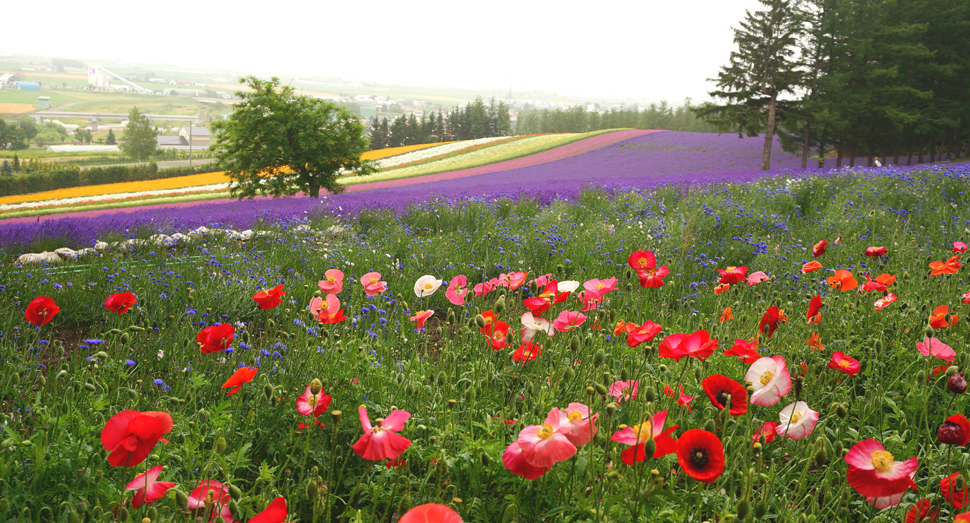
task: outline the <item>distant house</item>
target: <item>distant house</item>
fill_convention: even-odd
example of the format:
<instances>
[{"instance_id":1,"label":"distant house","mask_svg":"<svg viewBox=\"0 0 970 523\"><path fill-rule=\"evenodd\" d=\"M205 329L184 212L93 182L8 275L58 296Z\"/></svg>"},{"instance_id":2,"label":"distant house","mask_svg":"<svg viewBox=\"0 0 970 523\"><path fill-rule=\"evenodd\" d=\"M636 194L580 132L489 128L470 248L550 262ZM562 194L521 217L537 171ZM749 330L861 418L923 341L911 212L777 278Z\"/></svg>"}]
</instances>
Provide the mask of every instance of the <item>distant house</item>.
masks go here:
<instances>
[{"instance_id":1,"label":"distant house","mask_svg":"<svg viewBox=\"0 0 970 523\"><path fill-rule=\"evenodd\" d=\"M191 144L193 148L208 148L210 144L211 134L207 127L191 126L191 128L187 127L183 127L179 132L179 136L185 140L187 144Z\"/></svg>"},{"instance_id":2,"label":"distant house","mask_svg":"<svg viewBox=\"0 0 970 523\"><path fill-rule=\"evenodd\" d=\"M188 149L188 141L179 135L159 135L157 138L157 147L163 149Z\"/></svg>"},{"instance_id":3,"label":"distant house","mask_svg":"<svg viewBox=\"0 0 970 523\"><path fill-rule=\"evenodd\" d=\"M35 82L17 81L19 82L14 82L14 89L26 91L40 91L40 84Z\"/></svg>"},{"instance_id":4,"label":"distant house","mask_svg":"<svg viewBox=\"0 0 970 523\"><path fill-rule=\"evenodd\" d=\"M166 80L162 78L149 78L148 81L152 83L166 83Z\"/></svg>"}]
</instances>

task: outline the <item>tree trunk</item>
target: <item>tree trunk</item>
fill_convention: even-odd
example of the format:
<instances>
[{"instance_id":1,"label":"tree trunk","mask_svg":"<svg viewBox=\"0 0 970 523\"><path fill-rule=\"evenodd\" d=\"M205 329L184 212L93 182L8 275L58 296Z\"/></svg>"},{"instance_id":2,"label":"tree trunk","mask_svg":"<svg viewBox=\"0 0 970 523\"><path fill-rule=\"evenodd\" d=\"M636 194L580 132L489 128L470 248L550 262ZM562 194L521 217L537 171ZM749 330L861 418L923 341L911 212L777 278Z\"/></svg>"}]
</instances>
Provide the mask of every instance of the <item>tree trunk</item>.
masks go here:
<instances>
[{"instance_id":1,"label":"tree trunk","mask_svg":"<svg viewBox=\"0 0 970 523\"><path fill-rule=\"evenodd\" d=\"M922 136L921 135L919 142L918 156L917 160L917 164L922 164L924 159L924 152L925 142L922 138Z\"/></svg>"},{"instance_id":2,"label":"tree trunk","mask_svg":"<svg viewBox=\"0 0 970 523\"><path fill-rule=\"evenodd\" d=\"M766 171L770 169L770 164L772 145L775 126L775 119L777 96L777 92L772 92L769 104L768 117L766 128L766 134L762 160L762 170Z\"/></svg>"},{"instance_id":3,"label":"tree trunk","mask_svg":"<svg viewBox=\"0 0 970 523\"><path fill-rule=\"evenodd\" d=\"M911 141L911 145L909 148L907 160L907 166L912 165L912 161L913 153L915 149L916 141L916 135L914 134L912 139Z\"/></svg>"},{"instance_id":4,"label":"tree trunk","mask_svg":"<svg viewBox=\"0 0 970 523\"><path fill-rule=\"evenodd\" d=\"M932 140L930 143L930 163L934 163L936 160L936 155L937 149L933 145Z\"/></svg>"},{"instance_id":5,"label":"tree trunk","mask_svg":"<svg viewBox=\"0 0 970 523\"><path fill-rule=\"evenodd\" d=\"M820 141L818 148L818 154L819 158L818 161L818 168L822 170L825 166L825 147L824 141Z\"/></svg>"},{"instance_id":6,"label":"tree trunk","mask_svg":"<svg viewBox=\"0 0 970 523\"><path fill-rule=\"evenodd\" d=\"M897 134L897 138L894 149L894 153L893 164L898 166L902 139L902 132Z\"/></svg>"},{"instance_id":7,"label":"tree trunk","mask_svg":"<svg viewBox=\"0 0 970 523\"><path fill-rule=\"evenodd\" d=\"M855 159L855 145L854 143L850 145L849 150L849 167L854 167Z\"/></svg>"},{"instance_id":8,"label":"tree trunk","mask_svg":"<svg viewBox=\"0 0 970 523\"><path fill-rule=\"evenodd\" d=\"M807 167L807 163L809 151L809 139L811 127L811 117L809 117L806 122L805 134L804 136L803 143L802 162L801 166L803 170Z\"/></svg>"},{"instance_id":9,"label":"tree trunk","mask_svg":"<svg viewBox=\"0 0 970 523\"><path fill-rule=\"evenodd\" d=\"M949 160L951 159L951 152L947 146L946 137L945 131L942 136L940 148L940 161L943 161L944 151L946 154L946 159Z\"/></svg>"},{"instance_id":10,"label":"tree trunk","mask_svg":"<svg viewBox=\"0 0 970 523\"><path fill-rule=\"evenodd\" d=\"M960 140L961 129L958 125L954 132L953 140L955 152L955 158L958 160L962 158L962 144Z\"/></svg>"},{"instance_id":11,"label":"tree trunk","mask_svg":"<svg viewBox=\"0 0 970 523\"><path fill-rule=\"evenodd\" d=\"M838 146L837 159L836 168L841 168L843 160L844 149L843 149L844 141L840 139Z\"/></svg>"}]
</instances>

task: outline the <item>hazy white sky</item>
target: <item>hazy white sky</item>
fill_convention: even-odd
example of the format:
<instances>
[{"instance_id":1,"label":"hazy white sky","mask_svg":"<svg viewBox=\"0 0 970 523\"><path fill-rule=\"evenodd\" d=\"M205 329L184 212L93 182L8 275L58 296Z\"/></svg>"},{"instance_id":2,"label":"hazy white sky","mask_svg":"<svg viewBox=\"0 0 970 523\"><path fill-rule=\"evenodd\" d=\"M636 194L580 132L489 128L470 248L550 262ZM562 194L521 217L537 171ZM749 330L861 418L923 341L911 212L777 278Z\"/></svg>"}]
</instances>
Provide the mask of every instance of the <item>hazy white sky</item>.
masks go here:
<instances>
[{"instance_id":1,"label":"hazy white sky","mask_svg":"<svg viewBox=\"0 0 970 523\"><path fill-rule=\"evenodd\" d=\"M0 52L29 53L98 60L164 63L208 70L230 69L279 75L319 74L371 80L507 90L511 78L513 90L539 90L582 95L592 99L667 100L679 104L686 95L700 102L713 85L705 80L715 75L733 48L731 26L737 27L747 9L758 10L758 0L607 0L591 2L539 2L528 0L495 0L475 2L449 0L375 1L307 1L235 2L203 0L164 2L106 0L94 3L54 0L41 3L17 1L5 2L3 9L4 29Z\"/></svg>"}]
</instances>

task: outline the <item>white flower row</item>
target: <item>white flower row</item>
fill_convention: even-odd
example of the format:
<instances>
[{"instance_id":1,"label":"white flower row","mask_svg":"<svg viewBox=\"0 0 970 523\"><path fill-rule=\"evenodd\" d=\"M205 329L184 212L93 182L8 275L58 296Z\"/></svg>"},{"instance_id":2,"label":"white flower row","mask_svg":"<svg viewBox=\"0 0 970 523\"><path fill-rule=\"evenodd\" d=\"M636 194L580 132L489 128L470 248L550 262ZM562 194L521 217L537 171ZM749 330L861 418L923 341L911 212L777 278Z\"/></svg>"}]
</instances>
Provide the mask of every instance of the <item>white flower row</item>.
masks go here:
<instances>
[{"instance_id":1,"label":"white flower row","mask_svg":"<svg viewBox=\"0 0 970 523\"><path fill-rule=\"evenodd\" d=\"M467 148L502 140L508 139L510 137L492 137L473 140L460 141L422 149L399 155L377 160L375 162L381 170L387 169L406 164L462 150Z\"/></svg>"},{"instance_id":2,"label":"white flower row","mask_svg":"<svg viewBox=\"0 0 970 523\"><path fill-rule=\"evenodd\" d=\"M228 189L230 185L229 183L194 186L179 188L117 193L98 195L74 197L13 204L6 204L0 205L0 212L12 210L54 206L65 206L79 204L119 200L131 198L141 198L155 196L175 195L198 192L207 192Z\"/></svg>"}]
</instances>

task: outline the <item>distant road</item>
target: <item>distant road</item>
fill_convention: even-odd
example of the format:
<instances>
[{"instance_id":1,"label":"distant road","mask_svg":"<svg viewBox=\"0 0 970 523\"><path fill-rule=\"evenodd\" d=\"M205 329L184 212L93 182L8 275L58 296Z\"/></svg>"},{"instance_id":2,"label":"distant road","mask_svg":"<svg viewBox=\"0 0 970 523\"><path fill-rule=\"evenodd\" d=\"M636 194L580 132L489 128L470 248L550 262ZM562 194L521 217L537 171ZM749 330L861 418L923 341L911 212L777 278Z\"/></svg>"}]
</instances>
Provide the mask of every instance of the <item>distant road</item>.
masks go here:
<instances>
[{"instance_id":1,"label":"distant road","mask_svg":"<svg viewBox=\"0 0 970 523\"><path fill-rule=\"evenodd\" d=\"M189 167L189 160L175 160L173 161L164 161L156 162L159 169L178 167ZM146 165L150 162L137 162L135 163L114 164L100 165L88 165L80 166L81 171L97 167L129 166ZM218 160L214 158L209 158L205 159L196 159L192 160L192 166L197 166L211 163Z\"/></svg>"}]
</instances>

